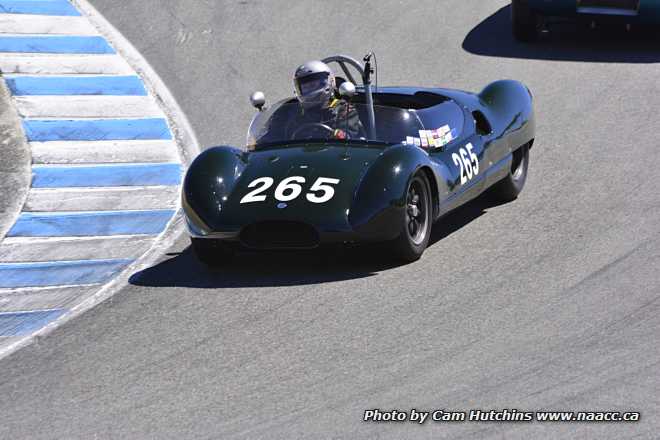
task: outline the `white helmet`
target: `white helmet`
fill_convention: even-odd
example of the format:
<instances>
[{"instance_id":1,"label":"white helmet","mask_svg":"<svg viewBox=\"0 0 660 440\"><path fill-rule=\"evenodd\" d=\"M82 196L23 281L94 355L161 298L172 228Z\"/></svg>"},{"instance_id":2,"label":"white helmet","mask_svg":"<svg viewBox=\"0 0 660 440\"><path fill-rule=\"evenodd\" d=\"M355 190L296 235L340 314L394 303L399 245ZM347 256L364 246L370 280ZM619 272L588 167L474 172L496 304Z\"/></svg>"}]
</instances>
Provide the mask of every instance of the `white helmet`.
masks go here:
<instances>
[{"instance_id":1,"label":"white helmet","mask_svg":"<svg viewBox=\"0 0 660 440\"><path fill-rule=\"evenodd\" d=\"M294 74L294 84L296 97L305 108L316 106L327 106L335 95L335 88L336 86L335 77L328 65L320 61L310 61L297 68Z\"/></svg>"}]
</instances>

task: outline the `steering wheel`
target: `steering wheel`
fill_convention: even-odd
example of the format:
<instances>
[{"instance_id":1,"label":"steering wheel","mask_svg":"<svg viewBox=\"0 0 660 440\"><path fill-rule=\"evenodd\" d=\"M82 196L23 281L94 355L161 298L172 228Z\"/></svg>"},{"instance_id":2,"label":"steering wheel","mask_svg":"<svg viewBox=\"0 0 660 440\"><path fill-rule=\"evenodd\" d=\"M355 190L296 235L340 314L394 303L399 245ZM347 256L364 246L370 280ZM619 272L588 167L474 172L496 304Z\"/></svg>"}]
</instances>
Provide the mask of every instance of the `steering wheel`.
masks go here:
<instances>
[{"instance_id":1,"label":"steering wheel","mask_svg":"<svg viewBox=\"0 0 660 440\"><path fill-rule=\"evenodd\" d=\"M312 123L306 123L302 125L295 130L292 135L291 134L292 139L301 139L298 136L301 132L310 131L310 134L314 132L311 130L321 130L325 131L329 135L334 135L334 130L326 124L320 123Z\"/></svg>"}]
</instances>

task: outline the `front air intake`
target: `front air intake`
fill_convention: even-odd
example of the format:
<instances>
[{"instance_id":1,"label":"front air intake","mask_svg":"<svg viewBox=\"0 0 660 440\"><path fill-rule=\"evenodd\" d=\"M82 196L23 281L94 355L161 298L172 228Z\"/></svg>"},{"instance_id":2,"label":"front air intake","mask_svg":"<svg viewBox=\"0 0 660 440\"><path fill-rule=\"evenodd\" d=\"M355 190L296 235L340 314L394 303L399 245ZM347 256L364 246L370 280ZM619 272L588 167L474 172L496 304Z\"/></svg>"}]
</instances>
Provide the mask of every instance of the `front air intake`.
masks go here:
<instances>
[{"instance_id":1,"label":"front air intake","mask_svg":"<svg viewBox=\"0 0 660 440\"><path fill-rule=\"evenodd\" d=\"M317 247L320 241L319 234L315 228L305 223L292 221L265 221L245 226L241 232L240 237L241 243L248 248L259 249L309 249Z\"/></svg>"}]
</instances>

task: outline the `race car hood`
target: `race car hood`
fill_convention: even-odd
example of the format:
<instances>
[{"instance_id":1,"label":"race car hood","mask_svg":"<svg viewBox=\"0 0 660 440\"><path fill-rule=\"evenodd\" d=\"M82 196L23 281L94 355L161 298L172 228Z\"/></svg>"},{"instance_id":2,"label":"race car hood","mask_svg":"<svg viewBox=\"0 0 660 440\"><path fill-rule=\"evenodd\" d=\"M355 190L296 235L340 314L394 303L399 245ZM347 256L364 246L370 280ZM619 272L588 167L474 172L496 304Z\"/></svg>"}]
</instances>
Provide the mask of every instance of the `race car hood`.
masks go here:
<instances>
[{"instance_id":1,"label":"race car hood","mask_svg":"<svg viewBox=\"0 0 660 440\"><path fill-rule=\"evenodd\" d=\"M384 145L362 145L305 144L301 145L289 145L260 151L246 152L230 147L217 147L207 150L195 159L187 173L184 184L183 203L189 223L213 233L237 231L244 226L261 221L298 221L329 231L351 231L349 215L361 182L371 165L381 156L388 147ZM294 177L301 192L294 198L290 198L296 189L289 189L278 193L277 189L283 180ZM315 197L329 200L321 202L311 202ZM324 185L326 189L313 189L315 184ZM333 194L329 198L327 191Z\"/></svg>"}]
</instances>

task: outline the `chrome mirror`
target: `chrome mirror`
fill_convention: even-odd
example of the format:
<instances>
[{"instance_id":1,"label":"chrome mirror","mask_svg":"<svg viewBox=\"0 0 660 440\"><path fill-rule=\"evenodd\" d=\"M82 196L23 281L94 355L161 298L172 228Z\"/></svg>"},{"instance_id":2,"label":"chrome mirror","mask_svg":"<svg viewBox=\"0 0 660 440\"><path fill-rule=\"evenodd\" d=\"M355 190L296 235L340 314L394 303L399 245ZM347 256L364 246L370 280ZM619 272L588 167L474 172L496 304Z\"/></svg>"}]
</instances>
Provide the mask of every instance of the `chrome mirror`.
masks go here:
<instances>
[{"instance_id":1,"label":"chrome mirror","mask_svg":"<svg viewBox=\"0 0 660 440\"><path fill-rule=\"evenodd\" d=\"M260 111L262 111L264 104L265 106L265 101L266 101L264 93L260 91L255 91L250 97L250 101L252 105Z\"/></svg>"}]
</instances>

